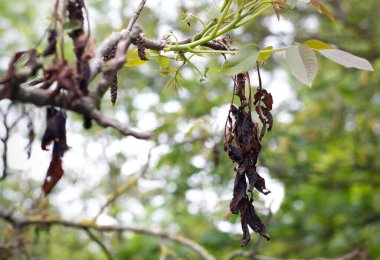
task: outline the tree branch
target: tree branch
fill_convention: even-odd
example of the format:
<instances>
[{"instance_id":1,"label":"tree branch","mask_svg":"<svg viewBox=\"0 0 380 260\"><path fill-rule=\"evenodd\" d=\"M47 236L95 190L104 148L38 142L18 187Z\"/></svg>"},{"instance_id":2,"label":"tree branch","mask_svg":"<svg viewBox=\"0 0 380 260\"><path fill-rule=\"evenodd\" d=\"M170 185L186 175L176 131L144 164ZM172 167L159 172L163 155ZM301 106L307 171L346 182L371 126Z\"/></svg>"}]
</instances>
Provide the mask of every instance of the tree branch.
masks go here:
<instances>
[{"instance_id":1,"label":"tree branch","mask_svg":"<svg viewBox=\"0 0 380 260\"><path fill-rule=\"evenodd\" d=\"M60 226L79 229L86 230L96 230L102 232L131 232L144 235L151 236L164 239L167 239L180 244L189 248L199 255L202 259L209 260L215 260L215 257L210 254L205 248L194 241L188 238L181 236L161 231L155 231L147 229L128 226L104 225L97 225L96 223L89 221L74 222L51 217L47 219L39 217L28 218L22 217L16 217L11 213L5 209L0 206L0 217L9 223L15 228L24 228L28 226L32 226L41 225L47 227L56 226Z\"/></svg>"},{"instance_id":2,"label":"tree branch","mask_svg":"<svg viewBox=\"0 0 380 260\"><path fill-rule=\"evenodd\" d=\"M33 104L37 106L52 106L64 108L71 111L79 113L96 121L101 126L106 127L110 127L116 130L124 136L132 136L138 139L148 140L152 138L151 134L142 133L132 130L113 118L110 118L101 113L98 109L98 104L99 102L98 97L91 94L88 96L84 96L75 102L71 102L72 96L66 93L61 93L54 98L51 98L51 91L37 88L29 88L29 89L20 87L16 94L14 94L10 100Z\"/></svg>"}]
</instances>

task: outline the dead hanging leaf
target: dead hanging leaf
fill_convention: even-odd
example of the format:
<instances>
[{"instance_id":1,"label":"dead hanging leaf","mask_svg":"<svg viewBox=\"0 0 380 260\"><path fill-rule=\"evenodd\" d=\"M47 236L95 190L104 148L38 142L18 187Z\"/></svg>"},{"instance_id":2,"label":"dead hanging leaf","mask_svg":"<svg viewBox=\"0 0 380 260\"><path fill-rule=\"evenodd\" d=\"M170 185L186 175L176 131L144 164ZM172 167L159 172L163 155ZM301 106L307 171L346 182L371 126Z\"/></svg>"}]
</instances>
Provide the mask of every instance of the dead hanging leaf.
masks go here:
<instances>
[{"instance_id":1,"label":"dead hanging leaf","mask_svg":"<svg viewBox=\"0 0 380 260\"><path fill-rule=\"evenodd\" d=\"M245 210L247 207L247 203L249 203L248 199L246 197L241 203L239 209L240 213L241 223L243 234L243 236L241 246L242 247L246 246L249 242L251 237L250 238L250 233L248 227L248 220L247 215Z\"/></svg>"},{"instance_id":2,"label":"dead hanging leaf","mask_svg":"<svg viewBox=\"0 0 380 260\"><path fill-rule=\"evenodd\" d=\"M273 102L273 98L271 94L270 93L266 93L263 99L263 102L268 110L271 111L272 109Z\"/></svg>"},{"instance_id":3,"label":"dead hanging leaf","mask_svg":"<svg viewBox=\"0 0 380 260\"><path fill-rule=\"evenodd\" d=\"M242 242L241 246L246 246L250 240L250 236L248 226L255 232L259 234L265 238L269 241L270 239L269 235L267 232L264 224L256 214L254 208L251 201L246 197L242 199L239 210L241 215L241 224L243 232L243 235Z\"/></svg>"},{"instance_id":4,"label":"dead hanging leaf","mask_svg":"<svg viewBox=\"0 0 380 260\"><path fill-rule=\"evenodd\" d=\"M46 176L44 183L42 187L46 195L50 192L55 185L56 185L63 175L62 162L61 158L62 158L64 154L69 148L66 141L66 113L60 109L60 111L54 108L48 108L47 113L47 126L44 135L43 135L41 147L43 150L47 150L47 147L52 141L53 143L52 160L51 160Z\"/></svg>"},{"instance_id":5,"label":"dead hanging leaf","mask_svg":"<svg viewBox=\"0 0 380 260\"><path fill-rule=\"evenodd\" d=\"M56 54L56 48L58 33L56 30L53 29L48 31L48 45L45 49L42 54L43 57L48 56L54 54Z\"/></svg>"},{"instance_id":6,"label":"dead hanging leaf","mask_svg":"<svg viewBox=\"0 0 380 260\"><path fill-rule=\"evenodd\" d=\"M233 197L230 203L230 210L233 214L237 214L239 213L240 203L241 201L246 195L247 184L245 179L245 175L244 174L236 173L234 185Z\"/></svg>"},{"instance_id":7,"label":"dead hanging leaf","mask_svg":"<svg viewBox=\"0 0 380 260\"><path fill-rule=\"evenodd\" d=\"M234 162L241 163L242 159L242 155L239 149L234 146L231 145L229 148L228 154L232 161L233 160Z\"/></svg>"},{"instance_id":8,"label":"dead hanging leaf","mask_svg":"<svg viewBox=\"0 0 380 260\"><path fill-rule=\"evenodd\" d=\"M272 192L268 190L267 191L265 183L265 179L263 178L256 172L256 175L257 179L254 186L256 189L265 195L266 195Z\"/></svg>"},{"instance_id":9,"label":"dead hanging leaf","mask_svg":"<svg viewBox=\"0 0 380 260\"><path fill-rule=\"evenodd\" d=\"M63 175L62 161L60 157L53 157L53 158L50 163L42 188L45 194L45 195L49 194L55 185L56 185Z\"/></svg>"},{"instance_id":10,"label":"dead hanging leaf","mask_svg":"<svg viewBox=\"0 0 380 260\"><path fill-rule=\"evenodd\" d=\"M270 239L269 235L267 232L264 224L256 214L254 208L251 201L250 200L247 204L246 202L245 214L247 221L247 223L251 229L257 233L258 233L269 241Z\"/></svg>"},{"instance_id":11,"label":"dead hanging leaf","mask_svg":"<svg viewBox=\"0 0 380 260\"><path fill-rule=\"evenodd\" d=\"M241 100L245 100L245 74L241 73L237 75L236 78L235 95L237 95L240 99Z\"/></svg>"},{"instance_id":12,"label":"dead hanging leaf","mask_svg":"<svg viewBox=\"0 0 380 260\"><path fill-rule=\"evenodd\" d=\"M225 129L224 144L224 148L231 160L238 163L235 176L233 195L230 204L230 209L231 213L236 214L240 213L243 235L241 247L249 244L250 238L249 227L253 230L269 240L269 236L266 231L265 226L258 217L255 212L252 203L248 198L246 176L249 182L249 186L248 191L251 192L255 189L264 194L271 193L266 188L264 179L256 172L256 164L261 148L261 140L265 133L268 124L271 129L273 120L270 113L273 105L273 100L272 95L262 88L260 79L260 85L254 96L253 103L251 91L248 91L249 95L248 97L245 89L247 80L249 83L249 73L245 74L239 74L234 77L234 95L238 97L240 101L240 105L238 107L231 103ZM259 136L259 124L252 121L251 111L253 104L262 124L261 130ZM249 105L246 100L249 100Z\"/></svg>"},{"instance_id":13,"label":"dead hanging leaf","mask_svg":"<svg viewBox=\"0 0 380 260\"><path fill-rule=\"evenodd\" d=\"M65 112L61 111L56 110L58 109L52 108L48 108L47 111L47 126L44 134L42 139L41 148L44 150L48 150L47 147L51 142L61 142L61 147L65 149L65 150L69 149L66 143L66 130L65 126L66 122L66 117Z\"/></svg>"}]
</instances>

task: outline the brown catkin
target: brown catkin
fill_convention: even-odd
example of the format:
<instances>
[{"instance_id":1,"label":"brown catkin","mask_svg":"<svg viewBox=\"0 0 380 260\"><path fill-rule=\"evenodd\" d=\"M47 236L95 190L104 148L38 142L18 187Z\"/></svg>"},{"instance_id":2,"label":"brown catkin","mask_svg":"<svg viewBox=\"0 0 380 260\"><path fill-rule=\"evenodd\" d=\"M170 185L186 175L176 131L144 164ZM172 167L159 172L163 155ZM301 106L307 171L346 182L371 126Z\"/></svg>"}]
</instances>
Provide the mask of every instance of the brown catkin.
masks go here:
<instances>
[{"instance_id":1,"label":"brown catkin","mask_svg":"<svg viewBox=\"0 0 380 260\"><path fill-rule=\"evenodd\" d=\"M117 86L118 80L116 72L113 79L113 80L110 86L110 90L111 100L112 105L115 105L117 98L118 84Z\"/></svg>"},{"instance_id":2,"label":"brown catkin","mask_svg":"<svg viewBox=\"0 0 380 260\"><path fill-rule=\"evenodd\" d=\"M138 53L139 58L144 61L148 61L149 60L146 55L145 51L145 47L143 43L142 42L142 38L140 35L138 38L137 36L136 42Z\"/></svg>"},{"instance_id":3,"label":"brown catkin","mask_svg":"<svg viewBox=\"0 0 380 260\"><path fill-rule=\"evenodd\" d=\"M118 82L117 74L116 71L111 84L109 87L110 88L111 102L114 106L117 100ZM110 60L115 57L116 51L116 46L114 46L105 56L104 54L103 60L106 61Z\"/></svg>"}]
</instances>

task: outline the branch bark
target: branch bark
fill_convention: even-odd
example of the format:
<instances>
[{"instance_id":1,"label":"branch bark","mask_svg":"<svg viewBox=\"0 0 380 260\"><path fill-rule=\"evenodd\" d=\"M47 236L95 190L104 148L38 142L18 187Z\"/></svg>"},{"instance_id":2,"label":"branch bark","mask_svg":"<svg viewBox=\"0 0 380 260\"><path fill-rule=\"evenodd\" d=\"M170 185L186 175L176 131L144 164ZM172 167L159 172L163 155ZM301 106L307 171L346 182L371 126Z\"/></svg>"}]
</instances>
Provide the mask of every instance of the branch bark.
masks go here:
<instances>
[{"instance_id":1,"label":"branch bark","mask_svg":"<svg viewBox=\"0 0 380 260\"><path fill-rule=\"evenodd\" d=\"M21 229L25 228L29 226L38 226L36 225L47 227L57 226L61 226L71 228L81 229L85 231L88 230L96 230L102 232L131 232L144 235L151 236L158 238L166 239L180 244L189 248L199 255L202 259L209 260L215 260L215 257L210 254L205 248L196 242L188 238L182 236L169 233L161 231L155 231L144 228L140 228L129 226L101 225L99 225L93 222L89 221L76 222L52 218L51 217L47 219L41 218L35 218L17 217L13 215L13 213L5 209L0 206L0 217L12 225L16 230L17 228Z\"/></svg>"}]
</instances>

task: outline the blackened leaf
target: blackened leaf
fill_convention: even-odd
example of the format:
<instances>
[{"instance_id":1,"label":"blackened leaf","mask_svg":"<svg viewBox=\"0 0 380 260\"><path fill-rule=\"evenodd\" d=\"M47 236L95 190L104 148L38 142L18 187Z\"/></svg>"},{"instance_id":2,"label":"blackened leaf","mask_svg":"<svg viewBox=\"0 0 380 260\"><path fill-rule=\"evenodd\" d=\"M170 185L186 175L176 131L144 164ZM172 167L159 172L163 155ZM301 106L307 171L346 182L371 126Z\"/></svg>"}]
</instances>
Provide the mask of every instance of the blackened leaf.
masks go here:
<instances>
[{"instance_id":1,"label":"blackened leaf","mask_svg":"<svg viewBox=\"0 0 380 260\"><path fill-rule=\"evenodd\" d=\"M57 157L53 156L49 166L45 180L43 185L42 188L45 194L45 195L49 194L54 186L56 185L63 175L62 162L60 157Z\"/></svg>"},{"instance_id":2,"label":"blackened leaf","mask_svg":"<svg viewBox=\"0 0 380 260\"><path fill-rule=\"evenodd\" d=\"M246 197L246 193L247 185L245 178L245 175L243 174L236 173L234 185L233 197L230 203L230 211L234 214L238 214L238 213L240 206L240 202Z\"/></svg>"},{"instance_id":3,"label":"blackened leaf","mask_svg":"<svg viewBox=\"0 0 380 260\"><path fill-rule=\"evenodd\" d=\"M241 162L242 158L242 156L240 150L234 146L231 145L229 148L228 155L233 161L238 163Z\"/></svg>"},{"instance_id":4,"label":"blackened leaf","mask_svg":"<svg viewBox=\"0 0 380 260\"><path fill-rule=\"evenodd\" d=\"M257 175L257 180L255 184L255 188L261 192L262 193L266 195L270 193L272 191L267 190L265 184L265 179L261 177L258 173L256 173Z\"/></svg>"},{"instance_id":5,"label":"blackened leaf","mask_svg":"<svg viewBox=\"0 0 380 260\"><path fill-rule=\"evenodd\" d=\"M269 126L268 129L269 133L272 129L273 125L273 117L271 113L269 111L267 117L267 122Z\"/></svg>"},{"instance_id":6,"label":"blackened leaf","mask_svg":"<svg viewBox=\"0 0 380 260\"><path fill-rule=\"evenodd\" d=\"M255 186L258 179L258 175L256 171L256 167L254 166L251 168L247 171L246 170L246 175L248 179L249 183L249 186L248 191L251 192Z\"/></svg>"},{"instance_id":7,"label":"blackened leaf","mask_svg":"<svg viewBox=\"0 0 380 260\"><path fill-rule=\"evenodd\" d=\"M53 108L48 108L47 111L47 127L43 136L41 146L43 150L47 150L47 146L53 141L56 143L59 143L59 149L64 151L58 153L62 156L65 150L66 151L68 148L66 141L66 130L65 126L66 122L66 115L64 111L58 111L57 109ZM57 149L56 147L55 150Z\"/></svg>"},{"instance_id":8,"label":"blackened leaf","mask_svg":"<svg viewBox=\"0 0 380 260\"><path fill-rule=\"evenodd\" d=\"M269 235L266 230L265 226L260 219L256 214L254 210L254 206L250 203L249 203L245 210L245 217L247 218L247 222L251 229L256 232L258 233L269 241L270 239Z\"/></svg>"},{"instance_id":9,"label":"blackened leaf","mask_svg":"<svg viewBox=\"0 0 380 260\"><path fill-rule=\"evenodd\" d=\"M266 107L269 111L272 110L273 100L271 93L266 93L264 97L263 98L263 103L264 103Z\"/></svg>"},{"instance_id":10,"label":"blackened leaf","mask_svg":"<svg viewBox=\"0 0 380 260\"><path fill-rule=\"evenodd\" d=\"M255 105L260 101L266 90L264 90L260 88L258 88L254 95L254 103Z\"/></svg>"},{"instance_id":11,"label":"blackened leaf","mask_svg":"<svg viewBox=\"0 0 380 260\"><path fill-rule=\"evenodd\" d=\"M236 78L235 95L237 95L241 101L246 100L245 95L245 80L246 82L245 74L241 73L237 75Z\"/></svg>"},{"instance_id":12,"label":"blackened leaf","mask_svg":"<svg viewBox=\"0 0 380 260\"><path fill-rule=\"evenodd\" d=\"M48 45L44 51L43 50L42 56L46 56L51 55L56 53L56 48L58 33L56 30L49 30L48 43Z\"/></svg>"},{"instance_id":13,"label":"blackened leaf","mask_svg":"<svg viewBox=\"0 0 380 260\"><path fill-rule=\"evenodd\" d=\"M42 140L42 149L46 150L46 146L53 141L54 143L52 155L52 159L49 166L44 183L42 188L46 195L48 194L57 183L63 175L62 163L61 158L68 149L66 138L66 114L64 111L53 108L48 108L47 113L47 127Z\"/></svg>"},{"instance_id":14,"label":"blackened leaf","mask_svg":"<svg viewBox=\"0 0 380 260\"><path fill-rule=\"evenodd\" d=\"M249 243L250 239L250 235L248 227L248 218L246 208L248 207L249 201L247 198L244 198L241 203L239 208L241 220L241 223L243 234L241 246L242 247L246 246Z\"/></svg>"},{"instance_id":15,"label":"blackened leaf","mask_svg":"<svg viewBox=\"0 0 380 260\"><path fill-rule=\"evenodd\" d=\"M47 114L46 122L47 126L44 134L42 140L41 144L41 148L44 150L48 150L47 147L55 138L58 134L58 128L57 123L55 119L55 115L59 111L54 108L47 108L46 116Z\"/></svg>"}]
</instances>

